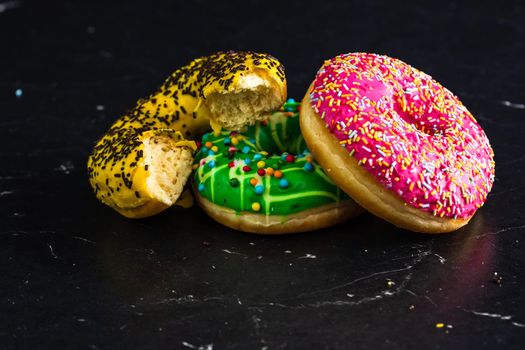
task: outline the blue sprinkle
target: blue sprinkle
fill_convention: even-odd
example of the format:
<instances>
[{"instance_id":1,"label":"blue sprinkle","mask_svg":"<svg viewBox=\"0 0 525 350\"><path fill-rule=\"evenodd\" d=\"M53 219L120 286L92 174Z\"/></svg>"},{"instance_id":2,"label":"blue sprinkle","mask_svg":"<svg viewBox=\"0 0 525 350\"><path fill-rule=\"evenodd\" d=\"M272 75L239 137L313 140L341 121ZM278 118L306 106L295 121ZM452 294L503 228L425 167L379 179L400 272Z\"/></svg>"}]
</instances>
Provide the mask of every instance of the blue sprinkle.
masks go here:
<instances>
[{"instance_id":1,"label":"blue sprinkle","mask_svg":"<svg viewBox=\"0 0 525 350\"><path fill-rule=\"evenodd\" d=\"M291 98L290 97L287 101L287 103L295 103L295 99Z\"/></svg>"},{"instance_id":2,"label":"blue sprinkle","mask_svg":"<svg viewBox=\"0 0 525 350\"><path fill-rule=\"evenodd\" d=\"M283 152L280 158L282 159L280 160L286 160L286 158L288 154L289 153L284 152L284 154Z\"/></svg>"},{"instance_id":3,"label":"blue sprinkle","mask_svg":"<svg viewBox=\"0 0 525 350\"><path fill-rule=\"evenodd\" d=\"M244 146L242 149L242 153L246 154L247 153L250 151L250 147L248 146Z\"/></svg>"},{"instance_id":4,"label":"blue sprinkle","mask_svg":"<svg viewBox=\"0 0 525 350\"><path fill-rule=\"evenodd\" d=\"M198 190L199 192L203 192L205 189L205 185L202 183L198 185Z\"/></svg>"},{"instance_id":5,"label":"blue sprinkle","mask_svg":"<svg viewBox=\"0 0 525 350\"><path fill-rule=\"evenodd\" d=\"M251 159L247 158L245 158L244 161L245 164L247 165L251 164Z\"/></svg>"},{"instance_id":6,"label":"blue sprinkle","mask_svg":"<svg viewBox=\"0 0 525 350\"><path fill-rule=\"evenodd\" d=\"M257 194L262 194L264 191L264 186L259 184L260 185L256 185L255 188L256 195Z\"/></svg>"},{"instance_id":7,"label":"blue sprinkle","mask_svg":"<svg viewBox=\"0 0 525 350\"><path fill-rule=\"evenodd\" d=\"M309 172L313 170L314 168L313 164L311 163L305 163L304 168L304 170L309 171Z\"/></svg>"},{"instance_id":8,"label":"blue sprinkle","mask_svg":"<svg viewBox=\"0 0 525 350\"><path fill-rule=\"evenodd\" d=\"M254 155L253 159L254 161L258 161L262 159L262 155L258 153Z\"/></svg>"},{"instance_id":9,"label":"blue sprinkle","mask_svg":"<svg viewBox=\"0 0 525 350\"><path fill-rule=\"evenodd\" d=\"M281 179L279 182L279 187L284 189L288 187L289 185L289 184L288 180L284 179Z\"/></svg>"},{"instance_id":10,"label":"blue sprinkle","mask_svg":"<svg viewBox=\"0 0 525 350\"><path fill-rule=\"evenodd\" d=\"M231 138L229 137L225 137L224 140L224 145L230 145L231 143Z\"/></svg>"},{"instance_id":11,"label":"blue sprinkle","mask_svg":"<svg viewBox=\"0 0 525 350\"><path fill-rule=\"evenodd\" d=\"M15 96L19 98L22 97L23 93L23 90L21 89L16 89L15 92Z\"/></svg>"},{"instance_id":12,"label":"blue sprinkle","mask_svg":"<svg viewBox=\"0 0 525 350\"><path fill-rule=\"evenodd\" d=\"M214 156L215 154L215 152L211 150L209 150L207 154L209 155L207 156Z\"/></svg>"},{"instance_id":13,"label":"blue sprinkle","mask_svg":"<svg viewBox=\"0 0 525 350\"><path fill-rule=\"evenodd\" d=\"M201 148L201 152L206 153L210 150L206 147L204 146L203 146Z\"/></svg>"},{"instance_id":14,"label":"blue sprinkle","mask_svg":"<svg viewBox=\"0 0 525 350\"><path fill-rule=\"evenodd\" d=\"M207 163L210 168L214 168L216 164L215 160L212 160Z\"/></svg>"}]
</instances>

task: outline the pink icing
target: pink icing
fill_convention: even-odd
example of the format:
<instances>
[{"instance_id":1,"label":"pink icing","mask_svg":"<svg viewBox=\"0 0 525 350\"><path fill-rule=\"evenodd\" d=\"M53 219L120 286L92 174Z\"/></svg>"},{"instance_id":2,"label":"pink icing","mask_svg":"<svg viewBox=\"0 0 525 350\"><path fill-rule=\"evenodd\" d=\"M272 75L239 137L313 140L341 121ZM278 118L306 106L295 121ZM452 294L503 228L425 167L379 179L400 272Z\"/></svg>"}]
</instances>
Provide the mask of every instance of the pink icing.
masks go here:
<instances>
[{"instance_id":1,"label":"pink icing","mask_svg":"<svg viewBox=\"0 0 525 350\"><path fill-rule=\"evenodd\" d=\"M398 195L404 202L439 217L468 219L484 203L494 181L494 166L493 153L487 137L472 115L453 94L426 74L399 60L385 56L363 53L351 53L326 61L316 77L310 97L313 108L324 120L329 130L358 162L386 188Z\"/></svg>"}]
</instances>

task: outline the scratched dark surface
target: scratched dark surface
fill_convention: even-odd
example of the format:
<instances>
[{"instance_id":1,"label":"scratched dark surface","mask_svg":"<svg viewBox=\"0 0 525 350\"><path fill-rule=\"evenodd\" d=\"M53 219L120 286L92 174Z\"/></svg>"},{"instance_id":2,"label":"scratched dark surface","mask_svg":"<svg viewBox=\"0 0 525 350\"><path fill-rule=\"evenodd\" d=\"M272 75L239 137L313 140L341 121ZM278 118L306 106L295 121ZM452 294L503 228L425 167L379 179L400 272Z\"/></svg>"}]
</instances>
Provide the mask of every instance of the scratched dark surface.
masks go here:
<instances>
[{"instance_id":1,"label":"scratched dark surface","mask_svg":"<svg viewBox=\"0 0 525 350\"><path fill-rule=\"evenodd\" d=\"M0 1L0 348L68 348L91 349L133 348L182 349L316 349L523 348L525 344L525 240L525 184L523 151L525 124L525 10L522 1L480 2L474 7L446 1L433 5L400 5L395 2L321 2L316 6L290 2L258 4L254 1L226 4L138 2ZM209 219L196 207L189 209L173 208L150 220L128 221L96 201L88 185L84 163L93 143L137 99L154 90L172 70L197 56L223 49L249 49L272 53L286 65L290 96L300 98L323 60L339 53L358 51L377 52L400 58L427 72L458 95L484 127L496 152L496 182L487 202L466 227L453 234L432 237L407 233L367 213L353 221L314 233L272 238L244 234L227 229Z\"/></svg>"}]
</instances>

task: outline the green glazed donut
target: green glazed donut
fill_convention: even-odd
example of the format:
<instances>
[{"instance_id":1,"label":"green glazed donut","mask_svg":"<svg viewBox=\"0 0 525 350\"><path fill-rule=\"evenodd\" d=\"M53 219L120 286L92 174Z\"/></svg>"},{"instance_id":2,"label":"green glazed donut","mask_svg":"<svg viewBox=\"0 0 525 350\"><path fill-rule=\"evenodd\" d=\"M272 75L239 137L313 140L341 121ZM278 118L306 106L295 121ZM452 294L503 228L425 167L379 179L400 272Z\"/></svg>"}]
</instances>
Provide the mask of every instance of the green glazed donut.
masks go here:
<instances>
[{"instance_id":1,"label":"green glazed donut","mask_svg":"<svg viewBox=\"0 0 525 350\"><path fill-rule=\"evenodd\" d=\"M360 213L362 209L342 191L335 184L315 161L307 148L300 130L298 112L299 103L291 99L278 111L274 112L267 121L258 123L250 127L243 133L224 131L218 134L210 133L204 135L195 158L193 181L193 186L197 201L207 214L220 223L235 229L248 232L271 234L302 232L323 228L343 221Z\"/></svg>"}]
</instances>

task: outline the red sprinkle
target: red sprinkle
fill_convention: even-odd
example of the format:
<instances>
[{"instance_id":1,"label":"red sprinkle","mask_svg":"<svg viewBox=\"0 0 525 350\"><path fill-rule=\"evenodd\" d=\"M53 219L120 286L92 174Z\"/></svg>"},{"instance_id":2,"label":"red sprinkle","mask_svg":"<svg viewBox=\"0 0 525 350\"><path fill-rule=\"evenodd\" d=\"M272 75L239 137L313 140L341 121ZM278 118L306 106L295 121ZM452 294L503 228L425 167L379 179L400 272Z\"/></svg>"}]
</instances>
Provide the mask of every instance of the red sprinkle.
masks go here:
<instances>
[{"instance_id":1,"label":"red sprinkle","mask_svg":"<svg viewBox=\"0 0 525 350\"><path fill-rule=\"evenodd\" d=\"M295 161L295 157L293 155L289 154L290 155L287 155L285 159L287 163L288 162L291 163Z\"/></svg>"},{"instance_id":2,"label":"red sprinkle","mask_svg":"<svg viewBox=\"0 0 525 350\"><path fill-rule=\"evenodd\" d=\"M245 165L246 166L243 166L242 170L245 172L247 172L251 170L251 168L250 167Z\"/></svg>"},{"instance_id":3,"label":"red sprinkle","mask_svg":"<svg viewBox=\"0 0 525 350\"><path fill-rule=\"evenodd\" d=\"M228 167L230 168L233 168L235 165L233 161L231 161L228 163Z\"/></svg>"},{"instance_id":4,"label":"red sprinkle","mask_svg":"<svg viewBox=\"0 0 525 350\"><path fill-rule=\"evenodd\" d=\"M264 176L266 173L265 169L261 168L257 170L257 174L261 176Z\"/></svg>"}]
</instances>

